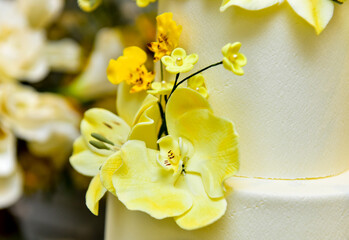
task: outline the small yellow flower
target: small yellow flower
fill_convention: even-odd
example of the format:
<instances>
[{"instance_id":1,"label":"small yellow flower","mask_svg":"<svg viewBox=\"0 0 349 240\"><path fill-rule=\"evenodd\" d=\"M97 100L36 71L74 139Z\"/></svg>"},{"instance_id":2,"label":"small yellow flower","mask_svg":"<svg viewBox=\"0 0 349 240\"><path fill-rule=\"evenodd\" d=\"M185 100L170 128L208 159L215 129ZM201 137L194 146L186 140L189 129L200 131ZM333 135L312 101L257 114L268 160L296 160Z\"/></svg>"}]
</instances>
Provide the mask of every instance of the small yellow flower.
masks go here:
<instances>
[{"instance_id":1,"label":"small yellow flower","mask_svg":"<svg viewBox=\"0 0 349 240\"><path fill-rule=\"evenodd\" d=\"M144 7L148 6L151 2L155 2L157 0L137 0L136 2L139 7Z\"/></svg>"},{"instance_id":2,"label":"small yellow flower","mask_svg":"<svg viewBox=\"0 0 349 240\"><path fill-rule=\"evenodd\" d=\"M173 15L172 13L165 13L160 15L156 17L157 23L157 41L148 44L148 48L154 53L154 61L160 60L163 56L170 55L173 50L178 46L178 42L182 31L182 26L176 24L176 22L172 19Z\"/></svg>"},{"instance_id":3,"label":"small yellow flower","mask_svg":"<svg viewBox=\"0 0 349 240\"><path fill-rule=\"evenodd\" d=\"M203 76L200 74L198 74L188 80L188 87L194 90L195 90L200 93L203 97L208 98L208 92L205 84L205 80Z\"/></svg>"},{"instance_id":4,"label":"small yellow flower","mask_svg":"<svg viewBox=\"0 0 349 240\"><path fill-rule=\"evenodd\" d=\"M244 73L242 67L246 65L247 61L246 57L241 53L239 53L239 50L241 46L241 42L236 42L234 43L229 43L225 45L222 49L222 53L224 57L223 60L223 64L226 69L238 75L243 75Z\"/></svg>"},{"instance_id":5,"label":"small yellow flower","mask_svg":"<svg viewBox=\"0 0 349 240\"><path fill-rule=\"evenodd\" d=\"M171 56L165 56L161 59L162 63L166 66L166 70L172 74L183 73L187 72L193 69L195 63L196 64L198 60L198 55L196 54L191 54L187 56L186 52L184 49L180 48L176 48L171 54Z\"/></svg>"},{"instance_id":6,"label":"small yellow flower","mask_svg":"<svg viewBox=\"0 0 349 240\"><path fill-rule=\"evenodd\" d=\"M146 92L153 95L161 94L159 95L169 95L172 90L173 86L174 86L174 82L169 82L164 81L160 82L153 82L151 85L151 89Z\"/></svg>"},{"instance_id":7,"label":"small yellow flower","mask_svg":"<svg viewBox=\"0 0 349 240\"><path fill-rule=\"evenodd\" d=\"M116 60L112 59L109 63L107 70L107 75L110 82L114 84L118 84L124 81L128 84L134 86L131 88L131 92L137 92L148 89L155 76L154 72L148 72L144 64L147 58L146 53L141 49L137 47L129 47L124 50L123 55Z\"/></svg>"},{"instance_id":8,"label":"small yellow flower","mask_svg":"<svg viewBox=\"0 0 349 240\"><path fill-rule=\"evenodd\" d=\"M101 4L102 0L78 0L78 4L79 6L83 11L90 12L94 10Z\"/></svg>"}]
</instances>

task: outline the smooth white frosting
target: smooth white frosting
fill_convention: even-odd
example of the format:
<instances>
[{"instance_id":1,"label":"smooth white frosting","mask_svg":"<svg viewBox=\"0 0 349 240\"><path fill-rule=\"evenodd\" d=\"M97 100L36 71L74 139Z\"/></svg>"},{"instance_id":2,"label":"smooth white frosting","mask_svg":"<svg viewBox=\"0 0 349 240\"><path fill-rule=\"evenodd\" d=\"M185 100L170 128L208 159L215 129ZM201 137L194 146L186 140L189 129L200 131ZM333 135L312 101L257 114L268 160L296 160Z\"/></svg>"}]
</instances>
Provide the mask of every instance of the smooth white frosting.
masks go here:
<instances>
[{"instance_id":1,"label":"smooth white frosting","mask_svg":"<svg viewBox=\"0 0 349 240\"><path fill-rule=\"evenodd\" d=\"M349 3L341 5L336 4L333 18L321 35L317 36L314 30L307 22L297 15L289 5L285 3L260 11L249 11L236 7L231 7L223 13L219 12L221 0L159 0L159 13L170 11L174 13L174 19L184 27L179 46L186 48L188 53L198 53L199 59L196 70L222 60L221 48L228 42L240 41L242 45L241 52L247 56L249 62L244 68L246 75L239 77L221 67L210 70L204 73L210 97L209 101L217 115L226 117L236 123L237 130L240 136L241 163L240 176L289 179L319 177L336 175L349 169L349 43Z\"/></svg>"},{"instance_id":2,"label":"smooth white frosting","mask_svg":"<svg viewBox=\"0 0 349 240\"><path fill-rule=\"evenodd\" d=\"M108 208L106 226L106 240L210 240L214 239L225 240L314 240L342 240L349 239L349 172L335 177L313 180L274 180L241 178L237 177L230 179L228 184L235 189L228 198L228 208L226 214L214 224L200 230L188 231L183 230L176 225L173 219L156 220L144 213L135 211L129 211L120 203L116 197L110 195L108 199Z\"/></svg>"}]
</instances>

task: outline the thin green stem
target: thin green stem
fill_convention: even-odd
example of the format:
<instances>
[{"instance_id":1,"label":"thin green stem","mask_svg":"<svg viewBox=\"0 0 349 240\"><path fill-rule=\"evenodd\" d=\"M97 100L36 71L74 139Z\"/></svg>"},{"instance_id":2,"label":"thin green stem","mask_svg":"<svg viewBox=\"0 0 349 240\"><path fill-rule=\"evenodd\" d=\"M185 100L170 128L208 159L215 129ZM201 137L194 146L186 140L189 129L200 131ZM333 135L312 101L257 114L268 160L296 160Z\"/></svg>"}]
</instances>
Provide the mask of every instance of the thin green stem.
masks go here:
<instances>
[{"instance_id":1,"label":"thin green stem","mask_svg":"<svg viewBox=\"0 0 349 240\"><path fill-rule=\"evenodd\" d=\"M174 91L175 91L177 87L189 79L198 74L199 74L204 71L208 70L210 68L217 66L224 63L223 62L224 61L218 62L214 64L208 66L194 73L187 77L182 80L177 84L177 78L175 84L168 98L169 99Z\"/></svg>"}]
</instances>

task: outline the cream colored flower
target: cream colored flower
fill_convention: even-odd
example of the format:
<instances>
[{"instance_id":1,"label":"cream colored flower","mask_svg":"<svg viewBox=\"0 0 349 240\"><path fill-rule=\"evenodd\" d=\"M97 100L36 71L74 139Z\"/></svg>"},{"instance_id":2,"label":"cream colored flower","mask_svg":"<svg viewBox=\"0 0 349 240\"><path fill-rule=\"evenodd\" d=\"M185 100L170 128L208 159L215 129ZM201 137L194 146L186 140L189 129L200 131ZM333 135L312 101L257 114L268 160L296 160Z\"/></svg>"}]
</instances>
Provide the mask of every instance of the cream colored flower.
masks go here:
<instances>
[{"instance_id":1,"label":"cream colored flower","mask_svg":"<svg viewBox=\"0 0 349 240\"><path fill-rule=\"evenodd\" d=\"M84 100L89 100L101 97L115 93L116 86L110 83L105 72L108 66L109 61L113 58L122 54L123 49L123 45L121 41L120 33L117 29L111 28L106 28L99 30L96 36L94 47L84 68L81 74L78 75L67 89L72 95Z\"/></svg>"},{"instance_id":2,"label":"cream colored flower","mask_svg":"<svg viewBox=\"0 0 349 240\"><path fill-rule=\"evenodd\" d=\"M15 137L11 131L0 122L0 209L8 207L14 203L18 200L21 194L22 190L22 178L21 173L17 167L16 160L16 141Z\"/></svg>"},{"instance_id":3,"label":"cream colored flower","mask_svg":"<svg viewBox=\"0 0 349 240\"><path fill-rule=\"evenodd\" d=\"M244 73L242 67L246 65L247 64L247 60L245 56L241 53L239 53L240 47L241 47L241 43L237 42L235 43L229 43L225 45L222 49L222 53L224 57L223 60L223 64L226 69L238 75L243 75Z\"/></svg>"},{"instance_id":4,"label":"cream colored flower","mask_svg":"<svg viewBox=\"0 0 349 240\"><path fill-rule=\"evenodd\" d=\"M80 65L80 57L79 59L80 50L76 43L69 41L60 42L59 44L53 42L51 45L47 40L44 29L38 28L45 26L51 22L58 14L60 10L62 2L61 0L49 0L42 4L43 9L37 13L36 1L43 1L41 0L19 0L22 2L14 1L0 1L0 77L3 79L8 79L23 80L31 82L37 82L46 77L50 69L65 71L76 71ZM43 21L39 25L31 26L30 22L35 15L35 18ZM56 54L59 46L59 52L65 54ZM34 11L38 14L31 15ZM38 20L34 21L38 24Z\"/></svg>"},{"instance_id":5,"label":"cream colored flower","mask_svg":"<svg viewBox=\"0 0 349 240\"><path fill-rule=\"evenodd\" d=\"M55 133L64 135L72 139L76 138L78 134L78 130L77 128L80 118L79 113L62 97L49 93L38 93L32 88L12 83L4 83L0 85L0 116L2 120L15 134L17 136L28 141L33 141L44 142L50 139L51 135Z\"/></svg>"},{"instance_id":6,"label":"cream colored flower","mask_svg":"<svg viewBox=\"0 0 349 240\"><path fill-rule=\"evenodd\" d=\"M188 72L193 69L194 65L197 63L198 59L198 55L196 54L191 54L187 56L186 51L181 48L177 48L172 51L171 56L165 56L161 58L162 63L166 66L166 70L171 73L173 74L182 73Z\"/></svg>"},{"instance_id":7,"label":"cream colored flower","mask_svg":"<svg viewBox=\"0 0 349 240\"><path fill-rule=\"evenodd\" d=\"M31 27L36 28L44 28L51 24L60 14L64 6L64 0L17 0L19 8L25 15Z\"/></svg>"}]
</instances>

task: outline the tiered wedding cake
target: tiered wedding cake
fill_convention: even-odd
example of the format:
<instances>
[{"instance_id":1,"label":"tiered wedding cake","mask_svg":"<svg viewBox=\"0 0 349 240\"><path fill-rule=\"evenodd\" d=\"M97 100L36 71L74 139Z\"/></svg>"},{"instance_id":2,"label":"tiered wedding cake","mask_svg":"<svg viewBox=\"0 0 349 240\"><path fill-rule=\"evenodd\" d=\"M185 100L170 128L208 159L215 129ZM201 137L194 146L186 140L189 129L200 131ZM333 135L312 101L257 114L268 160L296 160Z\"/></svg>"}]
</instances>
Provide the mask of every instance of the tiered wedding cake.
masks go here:
<instances>
[{"instance_id":1,"label":"tiered wedding cake","mask_svg":"<svg viewBox=\"0 0 349 240\"><path fill-rule=\"evenodd\" d=\"M286 2L258 11L250 11L232 6L223 12L219 12L221 0L159 0L159 13L172 11L176 22L184 26L180 44L192 53L198 53L200 57L196 70L221 59L220 50L224 43L238 41L243 43L242 50L249 60L242 78L235 77L227 71L213 70L204 73L210 96L209 100L216 114L234 121L240 136L241 167L237 177L227 180L234 190L228 198L228 208L225 216L214 224L200 230L186 231L178 227L172 219L156 220L141 212L129 211L114 197L110 197L108 203L106 240L214 240L349 240L349 51L349 3L341 5L335 4L334 15L327 27L319 36L309 24L296 14L290 5Z\"/></svg>"}]
</instances>

